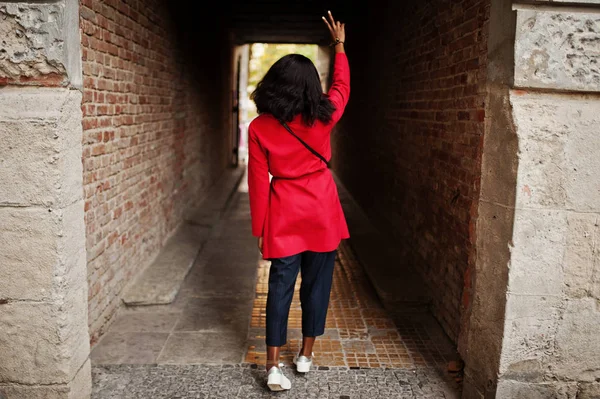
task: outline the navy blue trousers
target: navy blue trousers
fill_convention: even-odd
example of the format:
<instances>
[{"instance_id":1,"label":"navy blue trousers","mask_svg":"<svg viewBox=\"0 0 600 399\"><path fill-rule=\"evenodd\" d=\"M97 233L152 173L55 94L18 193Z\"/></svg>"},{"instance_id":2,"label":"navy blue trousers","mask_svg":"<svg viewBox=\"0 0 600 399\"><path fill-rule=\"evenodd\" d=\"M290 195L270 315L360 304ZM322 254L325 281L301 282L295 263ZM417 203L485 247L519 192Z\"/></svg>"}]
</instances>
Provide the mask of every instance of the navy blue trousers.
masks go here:
<instances>
[{"instance_id":1,"label":"navy blue trousers","mask_svg":"<svg viewBox=\"0 0 600 399\"><path fill-rule=\"evenodd\" d=\"M288 318L298 272L301 271L301 280L300 297L302 312L302 336L314 337L323 335L332 282L336 251L321 253L307 251L302 253L288 257L272 259L269 274L269 285L266 310L266 345L271 346L282 346L286 344L287 338L287 332Z\"/></svg>"}]
</instances>

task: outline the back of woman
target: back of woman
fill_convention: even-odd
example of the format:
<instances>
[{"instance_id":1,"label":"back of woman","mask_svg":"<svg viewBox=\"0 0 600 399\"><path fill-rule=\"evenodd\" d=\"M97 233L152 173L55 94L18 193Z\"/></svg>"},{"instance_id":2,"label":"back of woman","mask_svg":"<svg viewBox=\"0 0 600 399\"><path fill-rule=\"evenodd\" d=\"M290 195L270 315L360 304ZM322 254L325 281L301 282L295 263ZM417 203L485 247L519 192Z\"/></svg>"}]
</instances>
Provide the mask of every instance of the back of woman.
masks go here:
<instances>
[{"instance_id":1,"label":"back of woman","mask_svg":"<svg viewBox=\"0 0 600 399\"><path fill-rule=\"evenodd\" d=\"M263 258L271 261L266 312L267 325L266 330L268 385L272 390L290 389L290 383L279 368L279 348L286 343L288 314L298 273L302 272L301 290L303 346L295 361L298 372L308 372L312 363L312 349L315 338L323 334L332 280L336 250L341 240L350 237L335 183L327 164L331 156L330 133L343 114L350 94L350 78L348 62L344 49L345 27L328 13L329 20L324 19L334 40L335 56L332 86L326 95L322 91L319 75L313 63L302 55L290 54L276 62L258 85L253 97L260 115L252 121L248 129L249 149L248 179L253 235L258 238Z\"/></svg>"},{"instance_id":2,"label":"back of woman","mask_svg":"<svg viewBox=\"0 0 600 399\"><path fill-rule=\"evenodd\" d=\"M338 246L340 239L348 238L346 223L339 202L337 190L327 164L304 145L306 144L327 160L331 158L330 133L341 117L348 101L350 90L350 79L348 62L345 52L341 51L335 54L333 81L327 96L322 93L318 72L309 59L297 54L285 56L272 66L253 94L260 115L249 125L249 186L254 236L263 238L263 255L265 259L287 256L307 250L322 252L331 251ZM268 173L274 176L269 187Z\"/></svg>"}]
</instances>

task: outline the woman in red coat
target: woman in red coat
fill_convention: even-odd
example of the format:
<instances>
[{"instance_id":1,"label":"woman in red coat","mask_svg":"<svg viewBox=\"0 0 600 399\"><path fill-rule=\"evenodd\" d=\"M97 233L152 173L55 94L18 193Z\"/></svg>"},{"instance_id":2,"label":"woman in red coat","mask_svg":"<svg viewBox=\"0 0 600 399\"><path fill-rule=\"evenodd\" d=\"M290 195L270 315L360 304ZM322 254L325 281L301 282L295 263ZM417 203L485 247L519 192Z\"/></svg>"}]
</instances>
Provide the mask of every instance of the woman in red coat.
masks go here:
<instances>
[{"instance_id":1,"label":"woman in red coat","mask_svg":"<svg viewBox=\"0 0 600 399\"><path fill-rule=\"evenodd\" d=\"M318 73L312 62L302 55L290 54L277 61L269 70L252 95L260 115L249 125L249 147L248 178L253 234L257 238L264 259L271 259L266 315L267 326L266 330L268 387L273 390L289 389L291 385L280 369L279 348L287 342L287 322L296 279L301 270L301 291L303 347L294 360L298 372L308 372L312 363L312 348L316 337L323 334L331 286L336 250L341 240L350 237L336 187L326 160L331 157L330 138L331 130L341 117L349 98L350 86L349 66L344 49L345 32L344 25L334 19L329 11L328 19L324 18L334 41L335 57L332 87L327 94L323 94Z\"/></svg>"}]
</instances>

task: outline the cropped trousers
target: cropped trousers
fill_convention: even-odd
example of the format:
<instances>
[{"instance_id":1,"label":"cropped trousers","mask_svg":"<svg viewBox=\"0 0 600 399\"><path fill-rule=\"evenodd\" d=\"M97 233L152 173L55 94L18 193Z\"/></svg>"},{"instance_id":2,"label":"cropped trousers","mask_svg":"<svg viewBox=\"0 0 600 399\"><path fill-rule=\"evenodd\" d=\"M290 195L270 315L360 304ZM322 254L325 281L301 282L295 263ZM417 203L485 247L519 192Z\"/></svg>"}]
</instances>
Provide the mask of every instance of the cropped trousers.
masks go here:
<instances>
[{"instance_id":1,"label":"cropped trousers","mask_svg":"<svg viewBox=\"0 0 600 399\"><path fill-rule=\"evenodd\" d=\"M266 310L266 345L271 346L282 346L286 344L287 334L288 318L296 281L299 271L301 272L300 298L302 311L302 335L308 337L314 337L323 335L331 290L336 251L322 253L306 251L289 257L271 259Z\"/></svg>"}]
</instances>

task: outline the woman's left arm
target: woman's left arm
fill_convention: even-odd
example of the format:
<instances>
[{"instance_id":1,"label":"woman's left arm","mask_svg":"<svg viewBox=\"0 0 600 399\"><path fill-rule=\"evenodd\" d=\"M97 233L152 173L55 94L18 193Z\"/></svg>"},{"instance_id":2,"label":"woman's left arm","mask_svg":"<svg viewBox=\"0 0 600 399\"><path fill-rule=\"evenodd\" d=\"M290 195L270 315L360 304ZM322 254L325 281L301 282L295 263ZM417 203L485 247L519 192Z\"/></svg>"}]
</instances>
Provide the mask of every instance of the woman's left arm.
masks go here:
<instances>
[{"instance_id":1,"label":"woman's left arm","mask_svg":"<svg viewBox=\"0 0 600 399\"><path fill-rule=\"evenodd\" d=\"M268 163L266 151L262 148L254 131L251 125L248 132L248 149L249 153L248 164L248 184L253 236L260 238L263 237L265 220L268 206L269 194L269 180Z\"/></svg>"},{"instance_id":2,"label":"woman's left arm","mask_svg":"<svg viewBox=\"0 0 600 399\"><path fill-rule=\"evenodd\" d=\"M345 39L345 25L339 21L335 21L330 11L328 11L328 18L322 17L330 32L335 45L335 58L333 72L333 81L328 93L329 98L336 109L332 116L332 122L335 123L341 118L348 101L350 93L350 70L344 47Z\"/></svg>"},{"instance_id":3,"label":"woman's left arm","mask_svg":"<svg viewBox=\"0 0 600 399\"><path fill-rule=\"evenodd\" d=\"M333 71L333 81L328 93L329 98L336 109L332 115L332 122L335 123L341 119L350 96L350 73L348 61L345 52L336 52Z\"/></svg>"}]
</instances>

